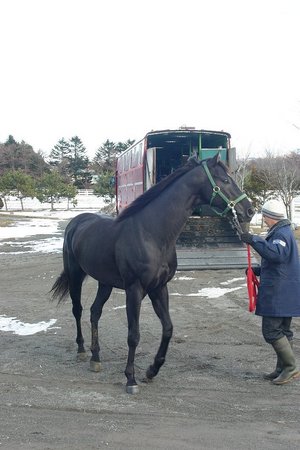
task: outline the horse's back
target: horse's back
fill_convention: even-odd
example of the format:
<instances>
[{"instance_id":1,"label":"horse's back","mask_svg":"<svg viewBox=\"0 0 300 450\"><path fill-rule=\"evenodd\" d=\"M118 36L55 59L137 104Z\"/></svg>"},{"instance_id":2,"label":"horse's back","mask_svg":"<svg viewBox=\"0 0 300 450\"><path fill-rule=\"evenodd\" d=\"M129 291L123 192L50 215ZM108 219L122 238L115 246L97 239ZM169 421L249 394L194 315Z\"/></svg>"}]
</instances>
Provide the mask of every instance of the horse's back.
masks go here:
<instances>
[{"instance_id":1,"label":"horse's back","mask_svg":"<svg viewBox=\"0 0 300 450\"><path fill-rule=\"evenodd\" d=\"M94 213L82 213L72 219L67 226L65 232L65 240L70 244L71 241L81 242L84 244L91 240L102 240L103 236L111 234L111 230L114 220L111 216L98 214Z\"/></svg>"},{"instance_id":2,"label":"horse's back","mask_svg":"<svg viewBox=\"0 0 300 450\"><path fill-rule=\"evenodd\" d=\"M96 223L102 221L113 221L114 219L110 216L98 213L92 213L86 212L88 213L83 213L79 214L73 218L71 219L66 228L66 231L73 229L77 227L82 224L86 224L87 225L92 223Z\"/></svg>"},{"instance_id":3,"label":"horse's back","mask_svg":"<svg viewBox=\"0 0 300 450\"><path fill-rule=\"evenodd\" d=\"M119 226L115 224L115 220L111 216L92 213L82 213L71 220L66 228L64 246L64 259L70 260L70 258L80 266L84 272L98 280L104 282L101 274L107 274L107 270L119 274L115 264L115 244L118 234Z\"/></svg>"}]
</instances>

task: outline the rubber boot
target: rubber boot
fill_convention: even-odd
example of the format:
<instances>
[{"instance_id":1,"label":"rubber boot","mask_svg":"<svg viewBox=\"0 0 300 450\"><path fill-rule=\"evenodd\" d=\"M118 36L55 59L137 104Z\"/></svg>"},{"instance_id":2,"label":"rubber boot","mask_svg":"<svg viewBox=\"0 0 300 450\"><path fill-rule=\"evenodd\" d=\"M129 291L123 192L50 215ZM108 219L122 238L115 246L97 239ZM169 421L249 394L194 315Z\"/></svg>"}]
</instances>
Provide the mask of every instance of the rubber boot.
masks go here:
<instances>
[{"instance_id":1,"label":"rubber boot","mask_svg":"<svg viewBox=\"0 0 300 450\"><path fill-rule=\"evenodd\" d=\"M283 369L283 365L281 360L277 355L277 361L275 369L271 373L265 374L263 376L264 379L271 381L278 377L282 371ZM290 345L293 350L293 341L291 340L289 340Z\"/></svg>"},{"instance_id":2,"label":"rubber boot","mask_svg":"<svg viewBox=\"0 0 300 450\"><path fill-rule=\"evenodd\" d=\"M293 350L288 340L285 336L273 342L272 345L276 353L278 358L282 363L282 370L279 376L272 381L273 384L280 385L285 384L292 381L296 378L300 377L300 372L297 370Z\"/></svg>"},{"instance_id":3,"label":"rubber boot","mask_svg":"<svg viewBox=\"0 0 300 450\"><path fill-rule=\"evenodd\" d=\"M278 377L282 371L282 363L280 358L278 357L277 356L277 361L275 369L271 373L265 374L263 376L264 379L271 381Z\"/></svg>"}]
</instances>

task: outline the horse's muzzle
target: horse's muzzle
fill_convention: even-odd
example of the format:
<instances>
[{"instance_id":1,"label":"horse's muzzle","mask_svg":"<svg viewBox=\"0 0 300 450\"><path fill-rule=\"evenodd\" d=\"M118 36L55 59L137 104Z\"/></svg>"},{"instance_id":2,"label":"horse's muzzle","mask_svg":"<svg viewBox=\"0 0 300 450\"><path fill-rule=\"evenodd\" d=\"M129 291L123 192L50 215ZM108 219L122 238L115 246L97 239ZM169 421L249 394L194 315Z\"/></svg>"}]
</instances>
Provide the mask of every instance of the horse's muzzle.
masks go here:
<instances>
[{"instance_id":1,"label":"horse's muzzle","mask_svg":"<svg viewBox=\"0 0 300 450\"><path fill-rule=\"evenodd\" d=\"M242 231L244 233L249 231L250 222L240 222L239 224Z\"/></svg>"},{"instance_id":2,"label":"horse's muzzle","mask_svg":"<svg viewBox=\"0 0 300 450\"><path fill-rule=\"evenodd\" d=\"M250 222L255 213L255 212L254 208L250 207L244 212L244 215L237 214L239 225L239 226L243 233L244 232L248 232L249 230L249 228Z\"/></svg>"},{"instance_id":3,"label":"horse's muzzle","mask_svg":"<svg viewBox=\"0 0 300 450\"><path fill-rule=\"evenodd\" d=\"M237 213L237 217L240 224L240 225L245 224L249 224L249 223L254 215L255 213L255 212L254 208L250 207L243 211L243 213L239 212Z\"/></svg>"}]
</instances>

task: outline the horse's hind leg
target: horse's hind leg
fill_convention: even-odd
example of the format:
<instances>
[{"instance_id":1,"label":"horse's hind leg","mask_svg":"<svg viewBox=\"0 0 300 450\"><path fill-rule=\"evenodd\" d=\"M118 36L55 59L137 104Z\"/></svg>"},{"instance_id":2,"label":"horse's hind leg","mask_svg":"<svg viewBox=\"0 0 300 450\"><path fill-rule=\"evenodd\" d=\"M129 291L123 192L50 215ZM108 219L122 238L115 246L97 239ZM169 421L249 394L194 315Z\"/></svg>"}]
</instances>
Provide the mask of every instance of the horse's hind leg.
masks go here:
<instances>
[{"instance_id":1,"label":"horse's hind leg","mask_svg":"<svg viewBox=\"0 0 300 450\"><path fill-rule=\"evenodd\" d=\"M166 355L171 337L172 337L173 327L169 312L169 299L167 285L163 285L165 286L156 289L148 293L151 300L155 312L159 318L161 322L162 326L162 337L159 349L155 357L154 362L147 370L146 375L147 379L150 380L157 375L162 365L164 364Z\"/></svg>"},{"instance_id":2,"label":"horse's hind leg","mask_svg":"<svg viewBox=\"0 0 300 450\"><path fill-rule=\"evenodd\" d=\"M103 307L106 302L110 296L113 287L98 283L98 289L96 297L94 302L91 307L91 318L90 316L91 324L91 348L92 356L90 362L90 366L91 370L96 372L100 371L100 358L99 354L100 352L100 348L98 336L98 323L102 313Z\"/></svg>"},{"instance_id":3,"label":"horse's hind leg","mask_svg":"<svg viewBox=\"0 0 300 450\"><path fill-rule=\"evenodd\" d=\"M84 339L82 334L81 323L82 310L83 310L81 303L81 298L82 284L84 279L86 275L79 266L75 269L76 268L69 269L69 286L70 296L72 300L72 312L76 321L77 333L76 342L78 346L77 355L77 360L86 360L86 353L84 345Z\"/></svg>"}]
</instances>

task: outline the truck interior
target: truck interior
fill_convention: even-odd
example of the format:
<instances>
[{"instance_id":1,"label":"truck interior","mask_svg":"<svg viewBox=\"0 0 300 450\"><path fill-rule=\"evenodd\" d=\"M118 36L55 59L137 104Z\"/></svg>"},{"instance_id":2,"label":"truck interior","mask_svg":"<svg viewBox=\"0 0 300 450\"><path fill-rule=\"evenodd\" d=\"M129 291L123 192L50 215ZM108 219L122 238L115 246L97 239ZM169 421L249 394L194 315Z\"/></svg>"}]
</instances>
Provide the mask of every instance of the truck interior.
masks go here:
<instances>
[{"instance_id":1,"label":"truck interior","mask_svg":"<svg viewBox=\"0 0 300 450\"><path fill-rule=\"evenodd\" d=\"M227 150L229 147L230 134L223 132L219 132L192 130L177 130L173 132L169 130L150 133L147 136L147 148L156 148L156 183L171 173L186 162L189 157L194 154L198 155L199 159L205 159L213 156L220 151L222 161L226 162L227 154Z\"/></svg>"}]
</instances>

